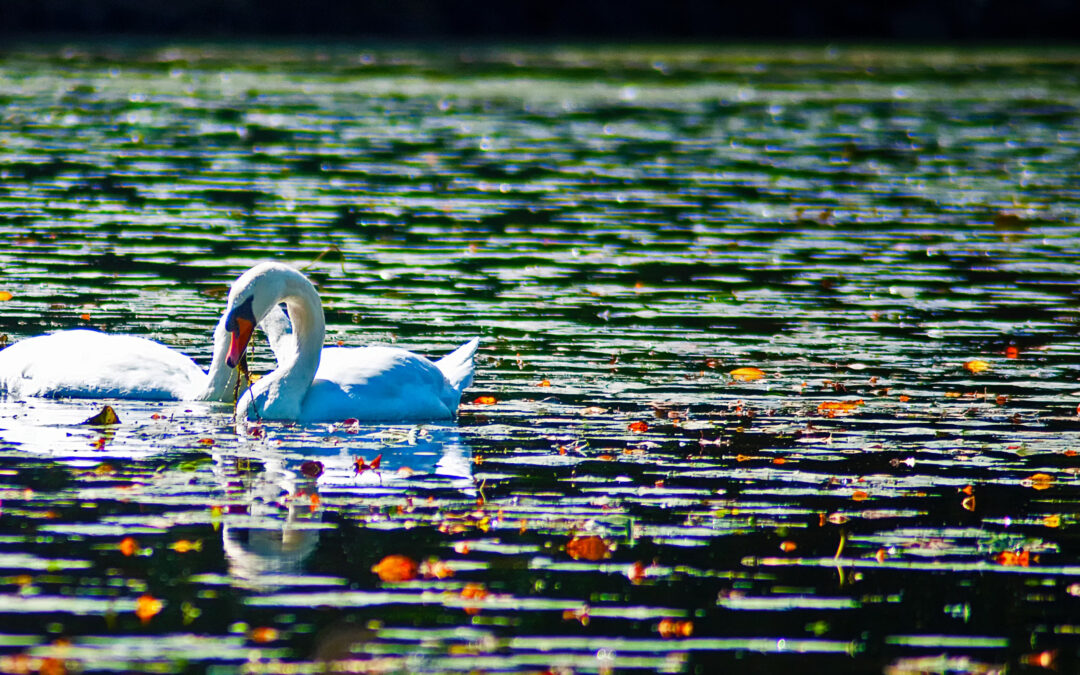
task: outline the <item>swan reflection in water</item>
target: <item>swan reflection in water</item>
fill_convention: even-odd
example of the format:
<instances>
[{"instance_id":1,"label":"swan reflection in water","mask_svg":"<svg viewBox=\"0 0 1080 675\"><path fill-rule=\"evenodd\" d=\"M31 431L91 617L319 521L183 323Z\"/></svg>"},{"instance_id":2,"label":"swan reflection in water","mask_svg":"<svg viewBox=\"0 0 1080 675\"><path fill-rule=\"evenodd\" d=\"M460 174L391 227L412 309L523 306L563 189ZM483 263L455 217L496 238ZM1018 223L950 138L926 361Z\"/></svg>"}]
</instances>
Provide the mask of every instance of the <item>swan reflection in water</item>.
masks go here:
<instances>
[{"instance_id":1,"label":"swan reflection in water","mask_svg":"<svg viewBox=\"0 0 1080 675\"><path fill-rule=\"evenodd\" d=\"M324 445L317 448L305 446L302 453L219 455L214 468L234 492L229 497L242 495L240 512L223 514L223 542L231 574L238 583L265 590L293 582L288 577L302 573L306 559L315 551L322 530L334 527L322 521L324 499L331 502L347 498L352 506L365 497L383 497L408 486L447 487L475 497L476 491L471 472L471 451L456 426L381 427L339 427L323 438ZM378 468L370 469L370 463L379 456ZM358 459L365 460L358 472Z\"/></svg>"},{"instance_id":2,"label":"swan reflection in water","mask_svg":"<svg viewBox=\"0 0 1080 675\"><path fill-rule=\"evenodd\" d=\"M81 423L101 410L103 401L38 399L20 400L0 396L0 451L48 460L68 467L73 475L87 475L112 460L144 461L137 492L140 503L162 505L146 518L165 528L199 520L220 522L225 553L235 584L265 589L289 583L286 577L302 574L306 560L316 549L321 531L334 526L323 521L323 510L346 500L352 505L365 498L384 497L411 486L450 488L475 497L470 447L455 424L396 426L345 424L290 425L274 423L235 426L228 405L197 402L110 401L121 420L116 425L92 426ZM100 489L90 478L75 483L81 497L131 499L132 492L115 492L115 481ZM220 521L205 506L222 505ZM377 471L369 468L375 457L381 457ZM357 458L364 458L364 470L357 472Z\"/></svg>"}]
</instances>

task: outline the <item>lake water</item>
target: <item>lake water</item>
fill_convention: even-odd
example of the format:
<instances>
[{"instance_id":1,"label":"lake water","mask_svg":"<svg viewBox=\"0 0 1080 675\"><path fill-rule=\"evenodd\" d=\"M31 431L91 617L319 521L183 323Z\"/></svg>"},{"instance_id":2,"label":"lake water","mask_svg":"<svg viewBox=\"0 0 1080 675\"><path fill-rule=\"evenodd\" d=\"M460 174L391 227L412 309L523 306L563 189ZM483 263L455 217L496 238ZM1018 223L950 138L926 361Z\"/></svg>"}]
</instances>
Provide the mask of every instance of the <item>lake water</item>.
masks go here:
<instances>
[{"instance_id":1,"label":"lake water","mask_svg":"<svg viewBox=\"0 0 1080 675\"><path fill-rule=\"evenodd\" d=\"M84 327L149 336L209 363L209 337L229 282L255 262L276 258L304 267L323 295L330 344L395 344L436 357L479 334L478 374L455 424L388 426L266 424L258 434L234 426L229 405L0 399L0 668L138 672L681 673L743 672L988 673L1080 668L1080 333L1080 172L1080 50L798 47L463 47L51 44L9 46L0 56L0 292L0 330L10 342L53 329ZM108 428L79 425L110 402L121 422ZM270 353L260 344L252 364L266 370Z\"/></svg>"}]
</instances>

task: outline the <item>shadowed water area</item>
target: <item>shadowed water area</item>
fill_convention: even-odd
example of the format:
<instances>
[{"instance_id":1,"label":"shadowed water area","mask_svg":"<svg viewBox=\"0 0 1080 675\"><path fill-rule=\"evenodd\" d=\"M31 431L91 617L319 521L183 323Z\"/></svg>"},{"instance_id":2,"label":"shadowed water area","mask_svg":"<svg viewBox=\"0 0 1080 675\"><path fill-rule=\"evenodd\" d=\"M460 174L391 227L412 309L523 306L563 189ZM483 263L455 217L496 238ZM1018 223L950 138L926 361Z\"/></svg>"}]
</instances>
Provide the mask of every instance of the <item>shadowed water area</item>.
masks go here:
<instances>
[{"instance_id":1,"label":"shadowed water area","mask_svg":"<svg viewBox=\"0 0 1080 675\"><path fill-rule=\"evenodd\" d=\"M1079 420L1080 51L639 47L450 48L178 45L10 47L0 58L0 331L11 342L54 329L85 327L152 337L209 365L210 337L230 281L254 263L273 258L304 267L324 299L328 345L393 344L436 357L479 334L478 372L456 423L408 426L342 424L235 426L229 404L0 398L0 667L147 672L674 673L748 672L985 673L1080 668ZM79 424L108 402L121 419L109 427ZM273 367L264 339L256 338L253 370Z\"/></svg>"}]
</instances>

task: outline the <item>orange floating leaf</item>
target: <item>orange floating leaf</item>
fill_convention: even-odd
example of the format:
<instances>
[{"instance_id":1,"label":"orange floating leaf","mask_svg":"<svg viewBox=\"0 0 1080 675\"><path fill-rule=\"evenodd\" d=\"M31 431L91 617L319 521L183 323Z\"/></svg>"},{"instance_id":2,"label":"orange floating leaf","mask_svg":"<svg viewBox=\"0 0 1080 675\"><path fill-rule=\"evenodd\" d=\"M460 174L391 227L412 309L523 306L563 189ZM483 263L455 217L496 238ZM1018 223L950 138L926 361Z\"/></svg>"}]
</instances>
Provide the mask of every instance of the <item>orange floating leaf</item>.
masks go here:
<instances>
[{"instance_id":1,"label":"orange floating leaf","mask_svg":"<svg viewBox=\"0 0 1080 675\"><path fill-rule=\"evenodd\" d=\"M138 550L137 542L131 537L124 537L118 545L119 550L124 556L129 557L133 556Z\"/></svg>"},{"instance_id":2,"label":"orange floating leaf","mask_svg":"<svg viewBox=\"0 0 1080 675\"><path fill-rule=\"evenodd\" d=\"M989 370L990 364L983 360L977 359L973 359L964 363L964 368L973 373L980 373Z\"/></svg>"},{"instance_id":3,"label":"orange floating leaf","mask_svg":"<svg viewBox=\"0 0 1080 675\"><path fill-rule=\"evenodd\" d=\"M820 403L817 409L819 413L832 417L849 413L853 411L865 403L862 399L848 401L824 401Z\"/></svg>"},{"instance_id":4,"label":"orange floating leaf","mask_svg":"<svg viewBox=\"0 0 1080 675\"><path fill-rule=\"evenodd\" d=\"M863 501L869 499L869 495L866 491L860 490L855 490L852 495L852 499L856 501Z\"/></svg>"},{"instance_id":5,"label":"orange floating leaf","mask_svg":"<svg viewBox=\"0 0 1080 675\"><path fill-rule=\"evenodd\" d=\"M974 512L976 504L974 496L968 496L963 498L961 504L963 509Z\"/></svg>"},{"instance_id":6,"label":"orange floating leaf","mask_svg":"<svg viewBox=\"0 0 1080 675\"><path fill-rule=\"evenodd\" d=\"M427 578L442 579L450 578L454 576L454 570L446 563L437 559L430 559L421 565L421 572L423 576Z\"/></svg>"},{"instance_id":7,"label":"orange floating leaf","mask_svg":"<svg viewBox=\"0 0 1080 675\"><path fill-rule=\"evenodd\" d=\"M1044 526L1051 528L1057 528L1061 526L1061 516L1056 514L1051 514L1053 515L1048 515L1043 518L1043 522Z\"/></svg>"},{"instance_id":8,"label":"orange floating leaf","mask_svg":"<svg viewBox=\"0 0 1080 675\"><path fill-rule=\"evenodd\" d=\"M200 438L198 443L205 445L214 445L215 441L211 438Z\"/></svg>"},{"instance_id":9,"label":"orange floating leaf","mask_svg":"<svg viewBox=\"0 0 1080 675\"><path fill-rule=\"evenodd\" d=\"M1028 551L1022 549L1018 551L1004 551L995 556L995 561L1004 566L1011 566L1028 567L1031 561L1031 557Z\"/></svg>"},{"instance_id":10,"label":"orange floating leaf","mask_svg":"<svg viewBox=\"0 0 1080 675\"><path fill-rule=\"evenodd\" d=\"M797 547L796 543L791 541L783 541L780 545L780 550L784 552L789 553L795 551Z\"/></svg>"},{"instance_id":11,"label":"orange floating leaf","mask_svg":"<svg viewBox=\"0 0 1080 675\"><path fill-rule=\"evenodd\" d=\"M170 548L175 551L182 554L194 551L202 551L202 545L201 540L190 541L188 540L178 540L169 545Z\"/></svg>"},{"instance_id":12,"label":"orange floating leaf","mask_svg":"<svg viewBox=\"0 0 1080 675\"><path fill-rule=\"evenodd\" d=\"M144 594L136 600L135 615L145 624L149 622L151 618L160 613L164 605L163 602L155 598L149 594Z\"/></svg>"},{"instance_id":13,"label":"orange floating leaf","mask_svg":"<svg viewBox=\"0 0 1080 675\"><path fill-rule=\"evenodd\" d=\"M879 563L883 563L887 557L887 551L883 548L879 548L875 554L875 558Z\"/></svg>"},{"instance_id":14,"label":"orange floating leaf","mask_svg":"<svg viewBox=\"0 0 1080 675\"><path fill-rule=\"evenodd\" d=\"M656 628L662 638L689 637L693 634L693 621L686 621L670 619L662 619Z\"/></svg>"},{"instance_id":15,"label":"orange floating leaf","mask_svg":"<svg viewBox=\"0 0 1080 675\"><path fill-rule=\"evenodd\" d=\"M1019 350L1015 345L1011 345L1006 348L1005 353L1006 358L1015 359L1019 357Z\"/></svg>"},{"instance_id":16,"label":"orange floating leaf","mask_svg":"<svg viewBox=\"0 0 1080 675\"><path fill-rule=\"evenodd\" d=\"M638 421L628 424L628 430L635 433L643 433L647 431L649 427L647 423L643 421Z\"/></svg>"},{"instance_id":17,"label":"orange floating leaf","mask_svg":"<svg viewBox=\"0 0 1080 675\"><path fill-rule=\"evenodd\" d=\"M570 609L564 610L562 617L564 621L579 621L582 626L587 626L590 620L588 607L586 606L578 610Z\"/></svg>"},{"instance_id":18,"label":"orange floating leaf","mask_svg":"<svg viewBox=\"0 0 1080 675\"><path fill-rule=\"evenodd\" d=\"M12 293L7 291L0 291L0 302L5 302L10 300L14 297Z\"/></svg>"},{"instance_id":19,"label":"orange floating leaf","mask_svg":"<svg viewBox=\"0 0 1080 675\"><path fill-rule=\"evenodd\" d=\"M911 397L907 395L900 395L898 399L901 402L909 402L911 399Z\"/></svg>"},{"instance_id":20,"label":"orange floating leaf","mask_svg":"<svg viewBox=\"0 0 1080 675\"><path fill-rule=\"evenodd\" d=\"M91 315L88 313L84 313L80 315L80 318L85 321L89 321L91 319Z\"/></svg>"},{"instance_id":21,"label":"orange floating leaf","mask_svg":"<svg viewBox=\"0 0 1080 675\"><path fill-rule=\"evenodd\" d=\"M1057 660L1058 650L1048 650L1043 652L1021 655L1018 660L1020 664L1053 670L1057 670L1056 658Z\"/></svg>"},{"instance_id":22,"label":"orange floating leaf","mask_svg":"<svg viewBox=\"0 0 1080 675\"><path fill-rule=\"evenodd\" d=\"M591 536L575 537L568 542L566 546L566 551L573 559L577 560L582 559L595 562L610 557L611 553L610 545L603 538L593 535Z\"/></svg>"},{"instance_id":23,"label":"orange floating leaf","mask_svg":"<svg viewBox=\"0 0 1080 675\"><path fill-rule=\"evenodd\" d=\"M729 376L734 380L744 382L756 381L765 377L765 372L755 367L740 367L729 372Z\"/></svg>"},{"instance_id":24,"label":"orange floating leaf","mask_svg":"<svg viewBox=\"0 0 1080 675\"><path fill-rule=\"evenodd\" d=\"M391 555L383 558L379 563L372 567L372 571L377 574L382 581L389 582L399 582L408 581L416 578L419 567L417 563L409 557L402 555Z\"/></svg>"},{"instance_id":25,"label":"orange floating leaf","mask_svg":"<svg viewBox=\"0 0 1080 675\"><path fill-rule=\"evenodd\" d=\"M279 631L272 627L259 627L252 629L249 635L251 641L261 644L272 642L278 639L279 635Z\"/></svg>"},{"instance_id":26,"label":"orange floating leaf","mask_svg":"<svg viewBox=\"0 0 1080 675\"><path fill-rule=\"evenodd\" d=\"M496 397L490 396L481 396L474 399L473 403L477 405L493 405L497 403Z\"/></svg>"},{"instance_id":27,"label":"orange floating leaf","mask_svg":"<svg viewBox=\"0 0 1080 675\"><path fill-rule=\"evenodd\" d=\"M1054 481L1053 477L1044 473L1036 473L1031 476L1022 483L1036 490L1045 490L1049 488Z\"/></svg>"},{"instance_id":28,"label":"orange floating leaf","mask_svg":"<svg viewBox=\"0 0 1080 675\"><path fill-rule=\"evenodd\" d=\"M551 384L549 380L545 379L536 384L537 387L551 387Z\"/></svg>"}]
</instances>

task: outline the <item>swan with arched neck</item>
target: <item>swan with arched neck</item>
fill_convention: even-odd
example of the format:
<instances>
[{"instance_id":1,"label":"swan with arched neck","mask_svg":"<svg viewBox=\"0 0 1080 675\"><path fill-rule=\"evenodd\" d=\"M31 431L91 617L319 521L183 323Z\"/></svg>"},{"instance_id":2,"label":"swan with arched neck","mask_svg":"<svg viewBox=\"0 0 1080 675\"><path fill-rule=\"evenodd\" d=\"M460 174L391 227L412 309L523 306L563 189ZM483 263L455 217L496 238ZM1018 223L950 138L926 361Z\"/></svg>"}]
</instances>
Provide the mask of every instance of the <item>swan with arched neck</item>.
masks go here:
<instances>
[{"instance_id":1,"label":"swan with arched neck","mask_svg":"<svg viewBox=\"0 0 1080 675\"><path fill-rule=\"evenodd\" d=\"M282 263L258 264L234 282L227 301L225 327L232 336L226 364L235 366L246 348L253 331L280 302L286 306L291 321L295 352L279 354L279 366L255 382L237 401L237 417L263 420L338 421L350 418L366 421L415 421L445 419L455 416L462 392L472 381L478 338L474 338L436 362L409 351L393 347L323 348L325 321L321 301L315 287L301 272Z\"/></svg>"}]
</instances>

